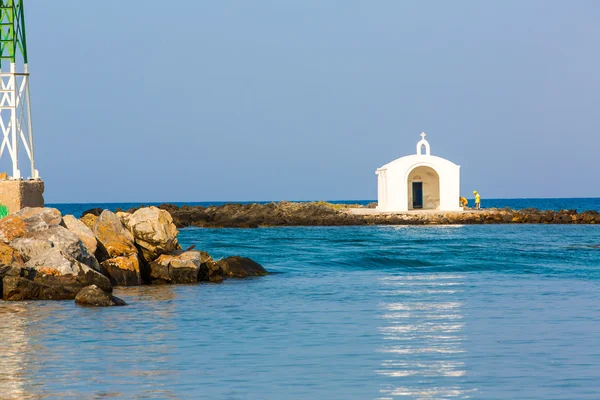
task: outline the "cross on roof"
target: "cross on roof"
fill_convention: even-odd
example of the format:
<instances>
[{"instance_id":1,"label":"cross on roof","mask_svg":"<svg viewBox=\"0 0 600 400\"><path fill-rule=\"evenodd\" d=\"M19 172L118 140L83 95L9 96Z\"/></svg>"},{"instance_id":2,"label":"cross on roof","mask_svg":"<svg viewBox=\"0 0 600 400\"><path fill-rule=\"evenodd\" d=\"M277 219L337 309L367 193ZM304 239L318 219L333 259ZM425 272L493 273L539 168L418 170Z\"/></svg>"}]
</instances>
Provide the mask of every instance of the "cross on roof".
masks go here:
<instances>
[{"instance_id":1,"label":"cross on roof","mask_svg":"<svg viewBox=\"0 0 600 400\"><path fill-rule=\"evenodd\" d=\"M422 140L425 140L425 137L426 135L423 131L420 135L422 138Z\"/></svg>"}]
</instances>

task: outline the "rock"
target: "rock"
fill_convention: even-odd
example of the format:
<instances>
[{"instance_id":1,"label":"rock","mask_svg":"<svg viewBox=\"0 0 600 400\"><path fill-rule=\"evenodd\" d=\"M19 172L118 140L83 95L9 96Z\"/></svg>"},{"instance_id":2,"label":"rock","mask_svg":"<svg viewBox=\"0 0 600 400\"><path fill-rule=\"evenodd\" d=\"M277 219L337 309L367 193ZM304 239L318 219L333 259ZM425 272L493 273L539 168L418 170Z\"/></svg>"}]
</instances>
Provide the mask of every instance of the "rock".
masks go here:
<instances>
[{"instance_id":1,"label":"rock","mask_svg":"<svg viewBox=\"0 0 600 400\"><path fill-rule=\"evenodd\" d=\"M119 211L117 212L116 213L117 217L120 219L123 224L127 227L127 223L129 220L132 214L127 212Z\"/></svg>"},{"instance_id":2,"label":"rock","mask_svg":"<svg viewBox=\"0 0 600 400\"><path fill-rule=\"evenodd\" d=\"M26 266L19 252L4 243L0 243L0 296L3 290L2 285L3 278L7 276L19 276L23 267Z\"/></svg>"},{"instance_id":3,"label":"rock","mask_svg":"<svg viewBox=\"0 0 600 400\"><path fill-rule=\"evenodd\" d=\"M132 234L122 223L120 218L110 211L104 210L98 218L93 231L98 241L98 248L97 255L100 261L104 261L110 258L121 257L129 257L137 254L137 249L134 243L134 238Z\"/></svg>"},{"instance_id":4,"label":"rock","mask_svg":"<svg viewBox=\"0 0 600 400\"><path fill-rule=\"evenodd\" d=\"M226 277L233 278L244 278L254 276L263 276L269 274L261 265L250 259L244 257L234 256L232 257L227 257L216 262L217 266L220 267Z\"/></svg>"},{"instance_id":5,"label":"rock","mask_svg":"<svg viewBox=\"0 0 600 400\"><path fill-rule=\"evenodd\" d=\"M97 249L97 241L92 230L88 227L81 221L77 219L72 215L67 215L63 217L63 224L67 229L73 233L79 238L90 254L95 254Z\"/></svg>"},{"instance_id":6,"label":"rock","mask_svg":"<svg viewBox=\"0 0 600 400\"><path fill-rule=\"evenodd\" d=\"M86 225L92 232L98 219L98 216L91 214L86 214L80 218L80 221Z\"/></svg>"},{"instance_id":7,"label":"rock","mask_svg":"<svg viewBox=\"0 0 600 400\"><path fill-rule=\"evenodd\" d=\"M27 227L22 219L14 215L10 215L0 220L0 241L1 241L7 244L13 240L17 238L22 237L27 231Z\"/></svg>"},{"instance_id":8,"label":"rock","mask_svg":"<svg viewBox=\"0 0 600 400\"><path fill-rule=\"evenodd\" d=\"M0 220L0 241L8 244L15 239L25 236L27 233L41 231L57 226L62 222L62 217L59 211L53 208L33 208L27 207L11 215Z\"/></svg>"},{"instance_id":9,"label":"rock","mask_svg":"<svg viewBox=\"0 0 600 400\"><path fill-rule=\"evenodd\" d=\"M206 252L194 251L177 251L170 254L164 254L160 256L154 261L150 263L150 275L153 283L195 283L199 281L204 281L219 282L223 280L223 275L215 264L210 256Z\"/></svg>"},{"instance_id":10,"label":"rock","mask_svg":"<svg viewBox=\"0 0 600 400\"><path fill-rule=\"evenodd\" d=\"M112 286L108 278L88 265L75 258L70 254L65 252L57 247L55 247L35 256L24 264L28 269L37 271L43 274L57 276L67 276L69 275L78 276L80 281L83 285L82 287L92 284L96 284L104 290L112 290Z\"/></svg>"},{"instance_id":11,"label":"rock","mask_svg":"<svg viewBox=\"0 0 600 400\"><path fill-rule=\"evenodd\" d=\"M9 266L17 264L24 266L24 261L20 253L15 249L3 243L0 243L0 266Z\"/></svg>"},{"instance_id":12,"label":"rock","mask_svg":"<svg viewBox=\"0 0 600 400\"><path fill-rule=\"evenodd\" d=\"M3 278L3 300L58 300L73 299L82 288L94 284L106 291L112 291L112 286L108 278L66 254L57 248L52 248L28 261L19 275L12 274Z\"/></svg>"},{"instance_id":13,"label":"rock","mask_svg":"<svg viewBox=\"0 0 600 400\"><path fill-rule=\"evenodd\" d=\"M107 259L101 263L101 267L105 269L112 284L116 286L135 286L143 284L145 279L144 280L143 266L137 254L126 256L119 256Z\"/></svg>"},{"instance_id":14,"label":"rock","mask_svg":"<svg viewBox=\"0 0 600 400\"><path fill-rule=\"evenodd\" d=\"M201 261L202 261L199 272L198 279L199 282L206 282L219 283L226 279L226 275L222 268L217 264L207 252L199 252L201 257Z\"/></svg>"},{"instance_id":15,"label":"rock","mask_svg":"<svg viewBox=\"0 0 600 400\"><path fill-rule=\"evenodd\" d=\"M466 209L465 212L429 213L425 215L417 213L380 214L371 212L354 212L358 209L375 207L377 203L371 203L366 206L343 204L332 204L324 202L306 202L302 203L281 201L277 203L255 204L227 204L209 207L165 204L158 206L170 213L177 228L192 226L203 227L228 227L247 228L263 226L332 226L363 225L414 225L437 224L488 224L511 223L577 223L596 224L600 223L600 214L582 215L573 210L553 211L542 211L532 208L516 211L509 208L480 210Z\"/></svg>"},{"instance_id":16,"label":"rock","mask_svg":"<svg viewBox=\"0 0 600 400\"><path fill-rule=\"evenodd\" d=\"M40 299L43 288L42 286L26 278L19 276L7 276L2 279L3 300L10 301L19 301L35 299Z\"/></svg>"},{"instance_id":17,"label":"rock","mask_svg":"<svg viewBox=\"0 0 600 400\"><path fill-rule=\"evenodd\" d=\"M136 244L140 247L143 258L149 262L155 259L161 255L169 253L180 248L177 239L178 231L169 212L160 209L156 207L148 207L139 209L129 216L124 218L124 223L133 235Z\"/></svg>"},{"instance_id":18,"label":"rock","mask_svg":"<svg viewBox=\"0 0 600 400\"><path fill-rule=\"evenodd\" d=\"M79 292L75 298L75 303L82 305L89 306L101 307L114 306L122 306L126 305L125 301L110 294L104 291L95 285L91 285L84 288Z\"/></svg>"},{"instance_id":19,"label":"rock","mask_svg":"<svg viewBox=\"0 0 600 400\"><path fill-rule=\"evenodd\" d=\"M76 235L62 226L55 226L45 230L30 232L24 236L14 240L10 243L11 247L16 248L23 257L25 261L35 258L53 248L58 250L97 271L100 271L98 262L94 255L89 253L87 249Z\"/></svg>"},{"instance_id":20,"label":"rock","mask_svg":"<svg viewBox=\"0 0 600 400\"><path fill-rule=\"evenodd\" d=\"M61 213L56 208L38 208L26 207L13 214L13 215L20 218L26 225L28 231L42 231L60 225L62 218Z\"/></svg>"},{"instance_id":21,"label":"rock","mask_svg":"<svg viewBox=\"0 0 600 400\"><path fill-rule=\"evenodd\" d=\"M92 215L98 217L99 217L104 210L105 209L99 208L94 208L86 210L82 214L82 218L87 215Z\"/></svg>"}]
</instances>

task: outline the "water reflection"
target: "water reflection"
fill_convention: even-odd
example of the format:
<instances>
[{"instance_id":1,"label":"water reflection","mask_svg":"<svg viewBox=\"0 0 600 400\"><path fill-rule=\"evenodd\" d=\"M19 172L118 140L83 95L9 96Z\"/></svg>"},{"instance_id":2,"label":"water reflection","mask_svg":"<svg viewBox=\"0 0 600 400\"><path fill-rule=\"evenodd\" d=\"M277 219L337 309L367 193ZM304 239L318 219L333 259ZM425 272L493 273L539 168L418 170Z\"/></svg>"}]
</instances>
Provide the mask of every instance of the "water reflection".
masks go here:
<instances>
[{"instance_id":1,"label":"water reflection","mask_svg":"<svg viewBox=\"0 0 600 400\"><path fill-rule=\"evenodd\" d=\"M25 398L30 397L25 388L25 374L27 370L26 353L28 345L27 337L25 333L25 328L27 320L25 315L26 309L24 305L7 303L0 302L0 319L2 322L0 325L0 338L2 345L2 362L0 362L0 392L3 398Z\"/></svg>"},{"instance_id":2,"label":"water reflection","mask_svg":"<svg viewBox=\"0 0 600 400\"><path fill-rule=\"evenodd\" d=\"M2 346L2 356L0 364L0 399L22 399L39 398L50 394L59 398L82 396L92 398L141 396L145 398L178 398L170 389L177 380L171 368L173 349L177 343L172 337L177 328L175 320L176 292L174 287L156 287L125 288L114 291L116 295L126 300L130 306L109 309L77 307L72 301L52 302L0 302L0 342Z\"/></svg>"},{"instance_id":3,"label":"water reflection","mask_svg":"<svg viewBox=\"0 0 600 400\"><path fill-rule=\"evenodd\" d=\"M455 274L414 274L416 275L386 277L380 278L383 296L386 301L381 304L383 326L378 329L386 343L377 350L384 356L377 374L391 379L380 391L381 395L380 399L409 398L427 399L440 398L469 398L474 392L466 386L463 380L466 373L464 358L466 351L463 346L465 338L463 317L461 311L464 276Z\"/></svg>"}]
</instances>

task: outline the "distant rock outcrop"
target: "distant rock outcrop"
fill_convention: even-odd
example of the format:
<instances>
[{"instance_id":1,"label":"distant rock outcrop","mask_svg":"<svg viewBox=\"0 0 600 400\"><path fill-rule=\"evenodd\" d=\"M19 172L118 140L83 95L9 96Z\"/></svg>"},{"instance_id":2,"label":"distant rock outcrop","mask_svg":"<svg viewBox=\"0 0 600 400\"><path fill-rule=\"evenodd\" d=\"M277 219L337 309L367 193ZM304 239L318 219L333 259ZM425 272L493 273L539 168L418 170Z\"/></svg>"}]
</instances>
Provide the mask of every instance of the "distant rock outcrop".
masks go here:
<instances>
[{"instance_id":1,"label":"distant rock outcrop","mask_svg":"<svg viewBox=\"0 0 600 400\"><path fill-rule=\"evenodd\" d=\"M158 207L170 213L176 226L182 228L191 226L211 228L251 228L271 226L349 226L372 225L428 225L451 224L501 224L532 223L555 224L600 224L600 214L596 211L587 211L579 213L575 210L543 211L535 209L525 209L521 210L503 209L466 210L462 212L441 212L433 210L423 213L414 212L406 213L379 213L372 209L377 205L372 202L366 206L338 204L323 202L284 202L260 204L228 204L217 206L178 206L166 203Z\"/></svg>"}]
</instances>

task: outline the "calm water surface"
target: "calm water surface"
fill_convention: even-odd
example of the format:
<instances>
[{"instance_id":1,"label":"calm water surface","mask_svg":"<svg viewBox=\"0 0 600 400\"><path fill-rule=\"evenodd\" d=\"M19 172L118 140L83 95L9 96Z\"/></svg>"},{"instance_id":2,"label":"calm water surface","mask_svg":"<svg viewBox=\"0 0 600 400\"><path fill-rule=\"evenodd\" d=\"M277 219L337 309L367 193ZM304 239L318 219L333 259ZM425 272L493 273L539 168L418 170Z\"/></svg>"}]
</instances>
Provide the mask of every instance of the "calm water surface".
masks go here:
<instances>
[{"instance_id":1,"label":"calm water surface","mask_svg":"<svg viewBox=\"0 0 600 400\"><path fill-rule=\"evenodd\" d=\"M267 277L212 285L145 287L115 290L130 306L106 309L80 308L69 302L0 303L2 356L0 367L1 398L107 398L302 399L598 399L600 390L600 226L497 225L493 226L407 227L274 228L250 230L222 229L186 229L181 232L181 244L207 250L215 257L238 254L254 258L275 274Z\"/></svg>"}]
</instances>

